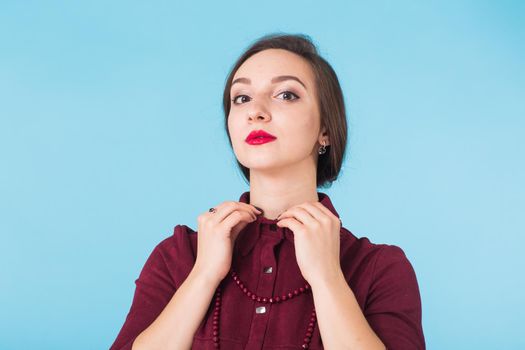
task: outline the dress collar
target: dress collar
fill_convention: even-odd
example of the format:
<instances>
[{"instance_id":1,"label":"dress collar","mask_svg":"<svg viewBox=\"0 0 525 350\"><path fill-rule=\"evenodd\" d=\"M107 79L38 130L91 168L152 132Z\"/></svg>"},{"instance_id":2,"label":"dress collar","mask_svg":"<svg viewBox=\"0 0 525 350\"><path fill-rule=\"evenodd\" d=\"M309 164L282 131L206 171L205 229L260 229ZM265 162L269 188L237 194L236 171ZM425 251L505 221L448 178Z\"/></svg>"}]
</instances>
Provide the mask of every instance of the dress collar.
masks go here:
<instances>
[{"instance_id":1,"label":"dress collar","mask_svg":"<svg viewBox=\"0 0 525 350\"><path fill-rule=\"evenodd\" d=\"M250 252L257 242L261 234L261 230L264 225L274 225L279 221L276 219L268 219L262 215L258 215L256 220L248 224L241 232L237 238L235 245L243 257L245 256ZM317 192L319 202L332 212L336 217L340 218L329 197L326 193L321 192ZM287 238L290 242L294 243L293 235L293 231L286 227L277 227L277 231L272 231L278 238ZM250 192L247 191L242 193L239 199L239 202L250 204Z\"/></svg>"}]
</instances>

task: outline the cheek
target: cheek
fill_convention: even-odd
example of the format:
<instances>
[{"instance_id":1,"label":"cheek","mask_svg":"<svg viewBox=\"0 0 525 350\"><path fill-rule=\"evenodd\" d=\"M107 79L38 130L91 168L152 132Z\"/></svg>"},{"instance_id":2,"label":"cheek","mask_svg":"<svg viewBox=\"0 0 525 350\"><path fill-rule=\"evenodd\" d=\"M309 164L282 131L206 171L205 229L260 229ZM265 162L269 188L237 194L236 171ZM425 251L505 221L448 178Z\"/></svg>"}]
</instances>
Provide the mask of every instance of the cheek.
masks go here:
<instances>
[{"instance_id":1,"label":"cheek","mask_svg":"<svg viewBox=\"0 0 525 350\"><path fill-rule=\"evenodd\" d=\"M290 129L290 142L293 142L293 147L301 150L308 153L310 152L317 139L318 124L315 119L316 118L311 117L296 122Z\"/></svg>"},{"instance_id":2,"label":"cheek","mask_svg":"<svg viewBox=\"0 0 525 350\"><path fill-rule=\"evenodd\" d=\"M239 135L239 127L237 122L236 124L236 120L234 115L230 114L230 115L228 118L228 130L233 143L234 142L237 140L237 139Z\"/></svg>"},{"instance_id":3,"label":"cheek","mask_svg":"<svg viewBox=\"0 0 525 350\"><path fill-rule=\"evenodd\" d=\"M283 150L287 150L291 152L291 153L304 154L310 153L312 148L316 141L316 135L311 125L307 123L297 124L292 128L289 128L285 133L283 142L281 144Z\"/></svg>"},{"instance_id":4,"label":"cheek","mask_svg":"<svg viewBox=\"0 0 525 350\"><path fill-rule=\"evenodd\" d=\"M230 136L233 148L235 153L240 156L243 152L244 140L247 135L247 132L240 121L240 118L236 118L235 114L230 114L228 121L228 129Z\"/></svg>"},{"instance_id":5,"label":"cheek","mask_svg":"<svg viewBox=\"0 0 525 350\"><path fill-rule=\"evenodd\" d=\"M295 135L297 136L301 136L303 140L307 140L316 137L316 132L318 128L318 123L314 117L310 116L304 116L304 115L299 118L295 119L294 121L289 124L287 129Z\"/></svg>"}]
</instances>

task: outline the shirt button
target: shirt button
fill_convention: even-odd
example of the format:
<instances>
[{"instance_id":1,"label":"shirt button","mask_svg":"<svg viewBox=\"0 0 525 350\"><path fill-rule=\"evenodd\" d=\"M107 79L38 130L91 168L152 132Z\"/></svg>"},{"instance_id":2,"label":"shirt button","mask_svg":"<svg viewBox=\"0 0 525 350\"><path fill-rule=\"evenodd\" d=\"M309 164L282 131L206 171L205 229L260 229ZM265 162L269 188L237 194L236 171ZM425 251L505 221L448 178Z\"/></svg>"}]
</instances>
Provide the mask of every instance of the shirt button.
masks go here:
<instances>
[{"instance_id":1,"label":"shirt button","mask_svg":"<svg viewBox=\"0 0 525 350\"><path fill-rule=\"evenodd\" d=\"M276 231L277 229L277 225L272 223L271 225L270 223L270 230L272 231Z\"/></svg>"},{"instance_id":2,"label":"shirt button","mask_svg":"<svg viewBox=\"0 0 525 350\"><path fill-rule=\"evenodd\" d=\"M273 269L272 267L265 267L264 270L265 273L272 273Z\"/></svg>"},{"instance_id":3,"label":"shirt button","mask_svg":"<svg viewBox=\"0 0 525 350\"><path fill-rule=\"evenodd\" d=\"M266 308L265 306L261 306L256 308L256 312L257 314L264 313L266 312Z\"/></svg>"}]
</instances>

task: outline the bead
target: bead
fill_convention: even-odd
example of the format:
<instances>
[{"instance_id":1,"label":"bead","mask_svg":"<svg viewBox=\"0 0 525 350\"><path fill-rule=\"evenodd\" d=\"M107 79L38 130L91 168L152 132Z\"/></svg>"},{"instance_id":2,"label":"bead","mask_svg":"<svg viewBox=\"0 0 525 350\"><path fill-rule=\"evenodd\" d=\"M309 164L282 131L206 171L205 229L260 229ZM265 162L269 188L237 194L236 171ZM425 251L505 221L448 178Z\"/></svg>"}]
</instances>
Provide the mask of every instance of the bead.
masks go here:
<instances>
[{"instance_id":1,"label":"bead","mask_svg":"<svg viewBox=\"0 0 525 350\"><path fill-rule=\"evenodd\" d=\"M293 290L280 296L263 297L257 295L249 290L242 282L235 271L231 268L231 274L232 278L244 294L253 301L272 304L282 302L304 293L310 291L311 286L307 283L302 287ZM216 291L216 295L215 310L213 320L213 334L214 348L220 348L219 329L219 319L221 304L221 290L219 287ZM304 349L308 349L311 339L316 321L315 307L312 312L302 347ZM266 307L261 306L256 308L256 313L266 313ZM270 268L265 269L270 272Z\"/></svg>"}]
</instances>

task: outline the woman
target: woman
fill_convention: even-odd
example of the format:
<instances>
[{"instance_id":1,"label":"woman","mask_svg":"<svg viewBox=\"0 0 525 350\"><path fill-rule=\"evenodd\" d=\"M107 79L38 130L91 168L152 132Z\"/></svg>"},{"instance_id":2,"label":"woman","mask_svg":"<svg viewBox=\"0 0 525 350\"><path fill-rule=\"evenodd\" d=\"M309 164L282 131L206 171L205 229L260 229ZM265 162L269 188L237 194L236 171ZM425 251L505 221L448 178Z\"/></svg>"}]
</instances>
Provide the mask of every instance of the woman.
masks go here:
<instances>
[{"instance_id":1,"label":"woman","mask_svg":"<svg viewBox=\"0 0 525 350\"><path fill-rule=\"evenodd\" d=\"M226 130L239 166L250 186L250 190L241 194L239 201L222 202L199 216L197 232L185 225L177 225L172 236L159 243L152 252L136 281L136 288L130 311L111 349L336 349L426 349L421 322L421 301L415 273L401 248L391 245L371 243L367 238L358 238L344 227L327 194L317 191L317 187L329 185L337 178L343 160L347 137L346 117L343 96L336 74L320 55L307 35L277 35L261 37L239 58L229 74L223 95Z\"/></svg>"}]
</instances>

